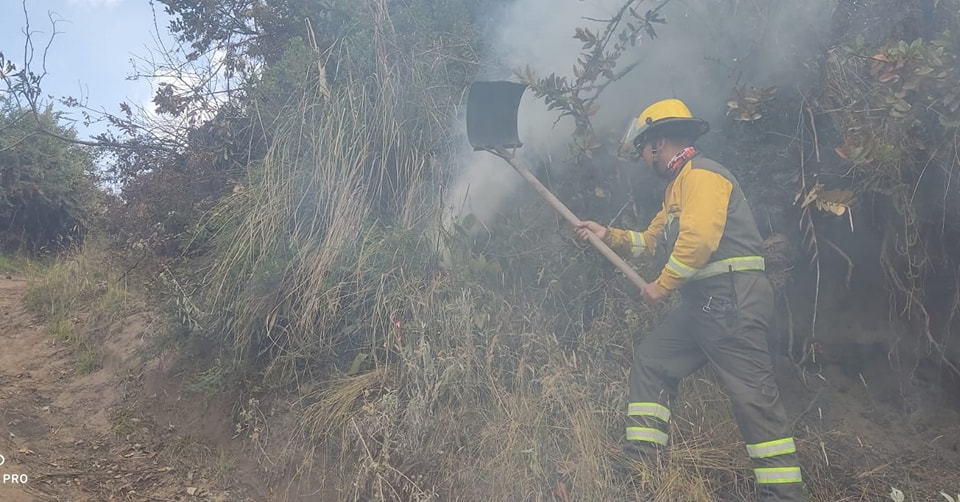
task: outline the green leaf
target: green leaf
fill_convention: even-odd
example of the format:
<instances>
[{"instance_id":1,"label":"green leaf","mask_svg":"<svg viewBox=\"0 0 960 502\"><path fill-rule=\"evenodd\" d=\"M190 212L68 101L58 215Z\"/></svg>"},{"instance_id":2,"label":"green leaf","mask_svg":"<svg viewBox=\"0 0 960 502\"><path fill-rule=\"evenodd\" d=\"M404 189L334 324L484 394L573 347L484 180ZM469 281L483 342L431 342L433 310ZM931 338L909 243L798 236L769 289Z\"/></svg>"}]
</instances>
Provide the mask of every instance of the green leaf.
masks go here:
<instances>
[{"instance_id":1,"label":"green leaf","mask_svg":"<svg viewBox=\"0 0 960 502\"><path fill-rule=\"evenodd\" d=\"M479 329L483 329L486 325L489 318L489 315L483 312L475 311L473 315L473 322L475 326Z\"/></svg>"},{"instance_id":2,"label":"green leaf","mask_svg":"<svg viewBox=\"0 0 960 502\"><path fill-rule=\"evenodd\" d=\"M363 353L358 353L354 359L347 373L348 376L353 376L359 373L363 363L367 358L369 354Z\"/></svg>"},{"instance_id":3,"label":"green leaf","mask_svg":"<svg viewBox=\"0 0 960 502\"><path fill-rule=\"evenodd\" d=\"M477 217L472 213L471 213L463 217L461 221L461 225L463 229L468 230L472 229L477 222Z\"/></svg>"}]
</instances>

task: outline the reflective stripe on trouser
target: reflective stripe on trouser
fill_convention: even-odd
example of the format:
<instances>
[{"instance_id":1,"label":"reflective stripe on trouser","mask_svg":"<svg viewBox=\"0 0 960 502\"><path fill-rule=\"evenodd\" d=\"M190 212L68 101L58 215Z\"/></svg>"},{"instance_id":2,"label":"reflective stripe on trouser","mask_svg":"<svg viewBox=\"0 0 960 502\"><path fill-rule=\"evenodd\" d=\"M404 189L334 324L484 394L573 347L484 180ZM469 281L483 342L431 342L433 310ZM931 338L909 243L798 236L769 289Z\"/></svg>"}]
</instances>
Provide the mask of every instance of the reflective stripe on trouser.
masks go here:
<instances>
[{"instance_id":1,"label":"reflective stripe on trouser","mask_svg":"<svg viewBox=\"0 0 960 502\"><path fill-rule=\"evenodd\" d=\"M754 468L758 484L773 484L796 483L802 483L801 469L798 465L793 467Z\"/></svg>"},{"instance_id":2,"label":"reflective stripe on trouser","mask_svg":"<svg viewBox=\"0 0 960 502\"><path fill-rule=\"evenodd\" d=\"M746 447L748 454L752 459L764 459L792 453L796 453L796 447L793 439L789 437L755 444L747 444Z\"/></svg>"},{"instance_id":3,"label":"reflective stripe on trouser","mask_svg":"<svg viewBox=\"0 0 960 502\"><path fill-rule=\"evenodd\" d=\"M767 498L779 499L779 492L787 490L799 490L802 483L802 477L795 445L793 438L788 437L764 442L746 445L747 451L754 464L754 473L762 494L766 494Z\"/></svg>"},{"instance_id":4,"label":"reflective stripe on trouser","mask_svg":"<svg viewBox=\"0 0 960 502\"><path fill-rule=\"evenodd\" d=\"M627 427L626 432L626 437L628 441L637 441L651 443L657 445L664 446L667 444L668 436L665 432L655 428L645 427Z\"/></svg>"},{"instance_id":5,"label":"reflective stripe on trouser","mask_svg":"<svg viewBox=\"0 0 960 502\"><path fill-rule=\"evenodd\" d=\"M682 291L682 303L660 326L643 338L634 350L634 360L630 373L629 401L646 413L655 412L658 408L646 408L644 403L669 403L676 392L680 380L710 361L730 401L740 432L752 455L761 498L765 502L793 502L805 500L798 470L799 464L791 436L790 425L780 399L767 346L767 326L773 314L773 291L768 280L760 273L743 273L705 279ZM734 312L703 311L703 306L710 297L738 304L738 310ZM630 416L631 426L648 427L666 426L655 415Z\"/></svg>"},{"instance_id":6,"label":"reflective stripe on trouser","mask_svg":"<svg viewBox=\"0 0 960 502\"><path fill-rule=\"evenodd\" d=\"M668 441L667 427L671 413L668 408L657 402L630 402L628 408L629 424L626 429L626 439L631 442L639 442L633 446L639 449L648 449L652 444L654 448L665 447Z\"/></svg>"}]
</instances>

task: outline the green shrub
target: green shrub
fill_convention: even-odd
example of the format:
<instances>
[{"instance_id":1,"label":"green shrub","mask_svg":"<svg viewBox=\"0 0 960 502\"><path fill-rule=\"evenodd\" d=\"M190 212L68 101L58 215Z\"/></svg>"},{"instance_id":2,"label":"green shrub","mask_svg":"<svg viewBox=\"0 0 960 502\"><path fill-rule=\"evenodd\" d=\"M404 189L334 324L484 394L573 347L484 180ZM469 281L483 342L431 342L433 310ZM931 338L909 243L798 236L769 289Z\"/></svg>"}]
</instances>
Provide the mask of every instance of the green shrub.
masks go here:
<instances>
[{"instance_id":1,"label":"green shrub","mask_svg":"<svg viewBox=\"0 0 960 502\"><path fill-rule=\"evenodd\" d=\"M63 248L79 242L102 207L101 193L97 186L95 171L95 155L88 147L71 143L76 132L59 124L59 116L48 106L36 118L40 122L39 127L32 112L0 96L0 247L32 253ZM59 137L40 131L49 131Z\"/></svg>"}]
</instances>

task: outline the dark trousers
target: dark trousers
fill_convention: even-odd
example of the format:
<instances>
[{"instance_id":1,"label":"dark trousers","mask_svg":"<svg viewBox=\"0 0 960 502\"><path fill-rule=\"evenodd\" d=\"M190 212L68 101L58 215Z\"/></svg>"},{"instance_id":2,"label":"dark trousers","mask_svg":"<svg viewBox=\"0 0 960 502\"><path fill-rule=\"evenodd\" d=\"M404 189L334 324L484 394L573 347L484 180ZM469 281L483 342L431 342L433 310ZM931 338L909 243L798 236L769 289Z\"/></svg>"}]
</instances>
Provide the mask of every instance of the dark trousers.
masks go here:
<instances>
[{"instance_id":1,"label":"dark trousers","mask_svg":"<svg viewBox=\"0 0 960 502\"><path fill-rule=\"evenodd\" d=\"M676 394L679 381L709 362L715 366L722 384L731 402L736 421L754 465L754 471L763 501L805 501L798 458L784 409L780 401L767 342L768 325L773 313L774 295L770 283L761 272L734 272L688 284L681 291L682 303L660 326L637 345L630 375L627 438L627 451L645 459L658 458L667 443L670 399Z\"/></svg>"}]
</instances>

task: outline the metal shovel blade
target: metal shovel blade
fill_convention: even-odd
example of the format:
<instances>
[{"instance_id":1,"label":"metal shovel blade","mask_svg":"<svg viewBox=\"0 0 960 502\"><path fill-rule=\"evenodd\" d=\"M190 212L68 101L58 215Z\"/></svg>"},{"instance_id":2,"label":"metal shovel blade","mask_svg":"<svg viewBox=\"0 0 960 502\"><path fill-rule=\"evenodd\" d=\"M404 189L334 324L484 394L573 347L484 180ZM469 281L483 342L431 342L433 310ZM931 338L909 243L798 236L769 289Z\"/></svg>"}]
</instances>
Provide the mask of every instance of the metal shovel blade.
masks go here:
<instances>
[{"instance_id":1,"label":"metal shovel blade","mask_svg":"<svg viewBox=\"0 0 960 502\"><path fill-rule=\"evenodd\" d=\"M478 81L471 84L468 97L466 115L468 139L475 150L486 150L504 159L556 210L575 228L582 221L573 213L532 174L523 162L506 150L523 146L518 137L518 114L520 102L527 85L505 81ZM588 240L635 285L642 290L647 285L641 276L594 233L588 233Z\"/></svg>"},{"instance_id":2,"label":"metal shovel blade","mask_svg":"<svg viewBox=\"0 0 960 502\"><path fill-rule=\"evenodd\" d=\"M518 111L520 102L527 85L508 81L476 81L471 84L467 101L466 120L468 140L475 150L494 150L498 148L518 148L523 145L518 136Z\"/></svg>"}]
</instances>

